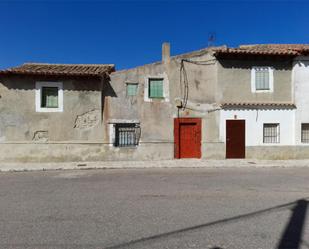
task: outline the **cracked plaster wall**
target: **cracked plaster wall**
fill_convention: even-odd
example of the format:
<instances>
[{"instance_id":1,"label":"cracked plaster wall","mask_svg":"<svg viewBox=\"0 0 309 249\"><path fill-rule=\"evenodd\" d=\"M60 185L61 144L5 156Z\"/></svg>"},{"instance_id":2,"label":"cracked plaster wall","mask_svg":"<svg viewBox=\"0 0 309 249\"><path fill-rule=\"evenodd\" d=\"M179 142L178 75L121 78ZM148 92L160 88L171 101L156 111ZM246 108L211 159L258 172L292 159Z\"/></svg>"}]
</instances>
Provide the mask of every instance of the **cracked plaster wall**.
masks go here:
<instances>
[{"instance_id":1,"label":"cracked plaster wall","mask_svg":"<svg viewBox=\"0 0 309 249\"><path fill-rule=\"evenodd\" d=\"M99 80L83 79L72 79L48 78L25 76L0 77L0 142L39 142L70 141L102 141L104 138L104 129L102 128L100 111L101 109L101 95L100 86L101 82ZM59 81L63 82L64 92L64 112L39 113L35 111L35 81ZM86 120L86 124L81 123Z\"/></svg>"}]
</instances>

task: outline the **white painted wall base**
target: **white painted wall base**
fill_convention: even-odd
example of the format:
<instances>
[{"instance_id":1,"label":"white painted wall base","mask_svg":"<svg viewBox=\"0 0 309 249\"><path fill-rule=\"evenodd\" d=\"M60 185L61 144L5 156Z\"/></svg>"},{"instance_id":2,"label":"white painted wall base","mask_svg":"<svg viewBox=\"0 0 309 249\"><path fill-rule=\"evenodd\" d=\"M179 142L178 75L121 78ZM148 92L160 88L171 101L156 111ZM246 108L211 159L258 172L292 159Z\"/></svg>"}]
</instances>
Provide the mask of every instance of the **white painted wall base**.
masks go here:
<instances>
[{"instance_id":1,"label":"white painted wall base","mask_svg":"<svg viewBox=\"0 0 309 249\"><path fill-rule=\"evenodd\" d=\"M246 146L270 146L291 145L295 145L295 131L294 125L295 115L295 109L239 109L237 110L221 110L220 115L220 141L225 143L226 139L226 120L230 120L237 119L246 121ZM279 123L280 127L280 143L272 144L263 144L263 123Z\"/></svg>"}]
</instances>

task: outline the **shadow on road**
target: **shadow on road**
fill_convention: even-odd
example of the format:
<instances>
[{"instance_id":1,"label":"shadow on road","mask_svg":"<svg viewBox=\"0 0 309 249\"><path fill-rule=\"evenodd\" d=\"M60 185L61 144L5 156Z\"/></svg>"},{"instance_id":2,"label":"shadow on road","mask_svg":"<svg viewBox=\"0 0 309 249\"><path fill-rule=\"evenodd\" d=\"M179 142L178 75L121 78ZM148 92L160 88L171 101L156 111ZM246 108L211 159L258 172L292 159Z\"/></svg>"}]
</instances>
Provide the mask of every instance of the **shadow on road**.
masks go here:
<instances>
[{"instance_id":1,"label":"shadow on road","mask_svg":"<svg viewBox=\"0 0 309 249\"><path fill-rule=\"evenodd\" d=\"M297 200L297 201L284 204L261 210L237 216L212 222L189 227L165 233L155 235L134 240L113 246L104 248L107 249L118 249L127 247L131 247L140 243L147 242L154 240L161 239L173 236L178 236L184 233L206 228L213 226L225 224L235 222L239 220L251 218L264 215L272 212L276 212L290 208L292 208L293 213L279 242L277 249L299 249L300 243L307 243L304 241L302 241L302 233L305 222L306 210L307 210L308 202L306 199ZM224 249L219 247L215 247L211 249Z\"/></svg>"},{"instance_id":2,"label":"shadow on road","mask_svg":"<svg viewBox=\"0 0 309 249\"><path fill-rule=\"evenodd\" d=\"M292 214L288 224L287 225L283 233L280 241L279 242L277 249L299 249L302 242L302 238L303 230L305 223L307 209L308 205L308 201L303 199L302 199L298 201L297 202L295 206L292 210Z\"/></svg>"}]
</instances>

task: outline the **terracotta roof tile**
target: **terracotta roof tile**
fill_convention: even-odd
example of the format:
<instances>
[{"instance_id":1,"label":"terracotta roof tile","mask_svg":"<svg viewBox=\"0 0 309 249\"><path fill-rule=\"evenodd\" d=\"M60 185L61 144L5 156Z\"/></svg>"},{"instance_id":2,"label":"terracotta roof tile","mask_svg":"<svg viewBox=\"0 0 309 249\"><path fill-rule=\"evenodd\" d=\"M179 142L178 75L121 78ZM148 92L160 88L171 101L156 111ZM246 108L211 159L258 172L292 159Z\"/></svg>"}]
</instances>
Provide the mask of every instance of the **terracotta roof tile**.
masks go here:
<instances>
[{"instance_id":1,"label":"terracotta roof tile","mask_svg":"<svg viewBox=\"0 0 309 249\"><path fill-rule=\"evenodd\" d=\"M295 104L288 102L273 102L269 103L265 102L241 102L233 103L229 102L231 103L225 103L221 104L221 108L223 109L234 108L250 108L259 107L270 108L274 107L289 108L293 109L296 108Z\"/></svg>"},{"instance_id":2,"label":"terracotta roof tile","mask_svg":"<svg viewBox=\"0 0 309 249\"><path fill-rule=\"evenodd\" d=\"M242 54L263 55L273 55L294 56L306 54L309 52L309 44L260 44L258 45L242 45L237 48L223 48L215 50L215 55L230 54Z\"/></svg>"},{"instance_id":3,"label":"terracotta roof tile","mask_svg":"<svg viewBox=\"0 0 309 249\"><path fill-rule=\"evenodd\" d=\"M58 64L36 63L26 63L22 65L15 67L0 71L0 74L23 74L46 75L57 75L78 76L99 76L113 72L115 69L114 65L110 64Z\"/></svg>"}]
</instances>

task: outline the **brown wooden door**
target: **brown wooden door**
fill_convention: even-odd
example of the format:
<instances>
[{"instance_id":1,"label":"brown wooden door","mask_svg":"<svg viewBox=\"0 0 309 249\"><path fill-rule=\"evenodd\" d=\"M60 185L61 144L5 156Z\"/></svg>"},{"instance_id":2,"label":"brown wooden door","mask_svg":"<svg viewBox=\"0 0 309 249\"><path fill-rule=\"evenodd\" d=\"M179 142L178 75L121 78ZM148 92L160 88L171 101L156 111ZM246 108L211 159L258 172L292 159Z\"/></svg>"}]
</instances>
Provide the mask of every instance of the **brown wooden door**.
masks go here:
<instances>
[{"instance_id":1,"label":"brown wooden door","mask_svg":"<svg viewBox=\"0 0 309 249\"><path fill-rule=\"evenodd\" d=\"M197 118L175 118L174 122L175 156L175 158L201 158L201 119Z\"/></svg>"},{"instance_id":2,"label":"brown wooden door","mask_svg":"<svg viewBox=\"0 0 309 249\"><path fill-rule=\"evenodd\" d=\"M245 158L245 120L226 120L226 158Z\"/></svg>"}]
</instances>

